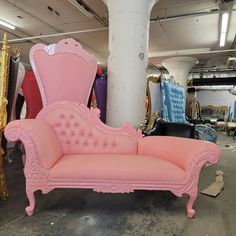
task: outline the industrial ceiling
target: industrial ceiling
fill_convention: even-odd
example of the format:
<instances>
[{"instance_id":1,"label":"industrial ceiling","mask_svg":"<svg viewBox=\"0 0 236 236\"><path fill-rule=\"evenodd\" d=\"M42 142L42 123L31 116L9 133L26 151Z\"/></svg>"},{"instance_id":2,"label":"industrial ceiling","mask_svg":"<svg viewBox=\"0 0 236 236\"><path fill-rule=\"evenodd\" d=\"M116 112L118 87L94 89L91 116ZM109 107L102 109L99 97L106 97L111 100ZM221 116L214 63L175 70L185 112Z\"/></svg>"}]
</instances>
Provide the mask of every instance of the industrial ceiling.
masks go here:
<instances>
[{"instance_id":1,"label":"industrial ceiling","mask_svg":"<svg viewBox=\"0 0 236 236\"><path fill-rule=\"evenodd\" d=\"M227 60L235 57L236 39L236 2L228 0L161 0L152 9L150 21L149 63L155 67L162 68L161 61L166 58L178 55L196 57L199 61L195 68L230 69L236 69L236 64L234 60ZM0 37L2 38L4 32L8 32L8 39L18 39L34 36L69 32L73 31L92 30L89 32L49 37L19 41L10 44L21 48L21 59L26 65L29 64L29 51L33 44L38 43L43 43L47 44L56 42L65 37L72 37L79 41L83 46L87 50L95 55L101 65L106 66L108 53L108 32L109 28L108 9L102 0L76 0L85 10L85 12L81 11L68 0L0 0L0 20L7 22L16 27L15 29L10 29L0 24ZM226 41L223 47L219 47L222 16L223 12L229 12L229 17L226 35Z\"/></svg>"}]
</instances>

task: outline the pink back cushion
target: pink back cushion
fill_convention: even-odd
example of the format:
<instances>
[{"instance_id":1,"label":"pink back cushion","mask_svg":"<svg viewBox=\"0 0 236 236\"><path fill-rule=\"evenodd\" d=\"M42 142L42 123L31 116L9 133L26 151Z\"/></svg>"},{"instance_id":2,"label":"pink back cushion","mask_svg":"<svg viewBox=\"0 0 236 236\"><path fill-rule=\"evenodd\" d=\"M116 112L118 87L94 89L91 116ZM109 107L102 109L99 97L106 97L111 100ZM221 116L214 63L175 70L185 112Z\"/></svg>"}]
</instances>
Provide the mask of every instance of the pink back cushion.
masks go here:
<instances>
[{"instance_id":1,"label":"pink back cushion","mask_svg":"<svg viewBox=\"0 0 236 236\"><path fill-rule=\"evenodd\" d=\"M132 128L127 126L120 128L113 128L106 125L100 121L98 114L97 109L93 110L88 109L86 106L77 104L75 103L63 102L54 104L44 109L38 115L37 119L42 119L48 122L54 129L57 137L61 145L63 154L91 154L95 153L99 154L104 153L129 154L137 154L137 141L141 135Z\"/></svg>"},{"instance_id":2,"label":"pink back cushion","mask_svg":"<svg viewBox=\"0 0 236 236\"><path fill-rule=\"evenodd\" d=\"M72 39L61 40L58 44L49 45L48 47L42 44L38 44L32 47L30 54L30 60L39 86L40 92L42 96L43 106L51 104L58 101L65 101L63 100L74 101L84 104L87 104L95 77L97 68L96 58L92 55L90 55L83 49L79 43Z\"/></svg>"}]
</instances>

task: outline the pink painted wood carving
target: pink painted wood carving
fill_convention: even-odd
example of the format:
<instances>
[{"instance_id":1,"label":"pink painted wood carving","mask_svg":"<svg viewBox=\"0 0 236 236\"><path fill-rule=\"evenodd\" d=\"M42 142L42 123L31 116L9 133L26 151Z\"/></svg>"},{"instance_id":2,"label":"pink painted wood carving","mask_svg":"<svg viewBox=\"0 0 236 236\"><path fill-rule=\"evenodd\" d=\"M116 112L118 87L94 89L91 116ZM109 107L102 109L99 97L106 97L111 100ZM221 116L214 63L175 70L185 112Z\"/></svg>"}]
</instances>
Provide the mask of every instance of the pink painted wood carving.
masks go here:
<instances>
[{"instance_id":1,"label":"pink painted wood carving","mask_svg":"<svg viewBox=\"0 0 236 236\"><path fill-rule=\"evenodd\" d=\"M30 61L38 83L43 102L43 106L45 106L58 101L63 101L65 100L72 101L87 105L89 97L95 77L97 68L96 58L94 56L87 53L78 42L71 38L62 40L57 43L46 46L43 44L37 44L30 49Z\"/></svg>"},{"instance_id":2,"label":"pink painted wood carving","mask_svg":"<svg viewBox=\"0 0 236 236\"><path fill-rule=\"evenodd\" d=\"M99 110L95 109L90 110L86 106L71 102L60 102L48 106L42 110L34 120L21 120L9 122L5 130L5 136L10 141L22 140L26 151L26 163L24 171L26 178L26 191L29 201L29 206L25 208L28 215L32 215L35 207L34 191L40 190L45 194L56 188L89 188L97 192L108 193L129 193L135 190L167 190L179 197L186 193L190 196L186 206L188 218L193 218L195 214L193 206L197 196L199 175L202 167L207 163L216 163L220 156L219 148L214 144L209 142L175 137L160 136L144 137L127 124L120 128L112 128L101 122L99 118Z\"/></svg>"}]
</instances>

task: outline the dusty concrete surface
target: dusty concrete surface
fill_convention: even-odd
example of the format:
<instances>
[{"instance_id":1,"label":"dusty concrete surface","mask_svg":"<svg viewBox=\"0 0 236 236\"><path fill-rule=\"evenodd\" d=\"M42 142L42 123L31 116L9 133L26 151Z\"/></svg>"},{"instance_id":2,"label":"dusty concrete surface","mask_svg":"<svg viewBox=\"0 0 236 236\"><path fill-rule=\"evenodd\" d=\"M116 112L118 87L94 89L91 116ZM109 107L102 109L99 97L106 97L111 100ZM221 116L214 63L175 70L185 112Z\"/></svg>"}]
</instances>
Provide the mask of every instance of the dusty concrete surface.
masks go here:
<instances>
[{"instance_id":1,"label":"dusty concrete surface","mask_svg":"<svg viewBox=\"0 0 236 236\"><path fill-rule=\"evenodd\" d=\"M24 189L24 179L21 162L15 154L13 165L6 167L10 198L6 201L0 201L0 236L51 235L60 236L64 235L99 236L178 236L232 236L236 235L236 153L229 150L222 150L222 159L219 164L207 167L203 169L200 177L199 189L206 188L215 178L215 173L216 169L221 169L224 171L225 189L217 198L213 198L199 194L195 205L196 213L196 218L192 220L188 219L185 213L186 195L182 198L177 198L169 192L155 191L138 191L128 194L101 194L88 190L69 189L65 190L57 189L46 195L42 195L41 192L37 192L36 197L37 203L34 215L31 218L26 216L24 209L27 204L27 200ZM221 145L235 142L232 137L228 137L221 131L218 141Z\"/></svg>"}]
</instances>

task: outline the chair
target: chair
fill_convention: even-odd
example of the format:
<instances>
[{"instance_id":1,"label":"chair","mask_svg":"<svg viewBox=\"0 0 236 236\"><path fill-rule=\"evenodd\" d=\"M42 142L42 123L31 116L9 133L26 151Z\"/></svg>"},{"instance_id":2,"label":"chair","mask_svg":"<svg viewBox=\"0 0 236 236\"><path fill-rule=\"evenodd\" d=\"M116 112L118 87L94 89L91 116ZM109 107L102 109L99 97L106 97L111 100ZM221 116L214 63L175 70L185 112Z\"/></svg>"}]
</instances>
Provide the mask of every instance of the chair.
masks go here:
<instances>
[{"instance_id":1,"label":"chair","mask_svg":"<svg viewBox=\"0 0 236 236\"><path fill-rule=\"evenodd\" d=\"M17 97L20 90L23 79L24 79L25 71L24 65L20 62L19 54L18 50L16 50L14 55L18 55L17 56L11 57L10 62L9 74L8 85L8 96L7 101L8 99L7 110L7 123L13 120L16 120L16 111ZM14 150L15 144L16 143L7 143L7 142L4 136L3 135L2 144L3 145L5 152L5 160L6 158L10 164L12 161L12 151Z\"/></svg>"},{"instance_id":2,"label":"chair","mask_svg":"<svg viewBox=\"0 0 236 236\"><path fill-rule=\"evenodd\" d=\"M106 110L107 92L107 74L97 75L94 84L94 89L96 97L97 106L100 110L101 111L100 116L101 120L105 123L106 123Z\"/></svg>"},{"instance_id":3,"label":"chair","mask_svg":"<svg viewBox=\"0 0 236 236\"><path fill-rule=\"evenodd\" d=\"M161 89L161 77L151 76L150 75L147 79L147 94L148 100L147 105L148 103L147 112L147 120L150 121L152 114L155 112L161 113L162 106Z\"/></svg>"},{"instance_id":4,"label":"chair","mask_svg":"<svg viewBox=\"0 0 236 236\"><path fill-rule=\"evenodd\" d=\"M161 118L157 118L155 121L155 124L153 128L148 130L144 131L144 135L147 136L172 136L176 137L189 138L194 139L195 137L195 127L193 124L187 123L180 123L170 122L166 122L162 119Z\"/></svg>"},{"instance_id":5,"label":"chair","mask_svg":"<svg viewBox=\"0 0 236 236\"><path fill-rule=\"evenodd\" d=\"M142 135L127 124L119 128L115 128L105 125L99 118L99 109L90 109L86 107L97 68L95 57L88 55L75 40L61 40L58 44L47 47L43 45L35 45L30 52L30 57L43 99L43 108L35 119L28 119L9 122L5 130L5 136L10 141L20 140L24 145L26 152L26 159L24 171L26 179L26 193L29 200L29 205L26 209L27 215L32 215L35 205L34 191L41 190L45 194L56 188L88 188L98 192L123 193L133 192L135 190L168 190L180 197L185 193L190 196L186 206L188 215L191 219L195 214L193 207L197 195L198 179L201 169L207 162L216 163L219 159L219 150L216 145L208 142L170 137L148 137L142 138ZM63 99L68 101L54 102Z\"/></svg>"},{"instance_id":6,"label":"chair","mask_svg":"<svg viewBox=\"0 0 236 236\"><path fill-rule=\"evenodd\" d=\"M14 97L12 108L11 120L13 120L17 119L16 111L17 101L17 97L21 88L23 80L24 80L25 74L25 68L24 66L20 61L19 64L17 76L16 87Z\"/></svg>"},{"instance_id":7,"label":"chair","mask_svg":"<svg viewBox=\"0 0 236 236\"><path fill-rule=\"evenodd\" d=\"M42 44L38 44L32 47L30 51L30 60L39 88L42 99L43 107L58 101L63 101L65 100L77 102L81 104L87 104L96 74L97 66L96 58L94 56L87 53L78 42L71 38L67 39L63 39L56 44L52 44L48 46Z\"/></svg>"},{"instance_id":8,"label":"chair","mask_svg":"<svg viewBox=\"0 0 236 236\"><path fill-rule=\"evenodd\" d=\"M26 104L26 119L34 119L42 108L42 101L40 93L36 79L34 74L33 71L28 71L25 73L25 77L22 84L22 90Z\"/></svg>"},{"instance_id":9,"label":"chair","mask_svg":"<svg viewBox=\"0 0 236 236\"><path fill-rule=\"evenodd\" d=\"M58 102L43 108L35 119L29 119L13 121L8 124L5 130L5 136L10 141L22 140L26 151L26 161L24 172L26 179L26 193L30 203L26 208L26 213L32 216L35 206L35 199L34 192L40 190L45 194L56 188L83 188L92 189L97 192L110 193L128 193L137 190L163 190L170 191L180 198L185 193L190 196L186 206L188 218L193 218L195 214L193 207L198 191L198 182L200 171L206 163L215 163L219 160L220 154L219 147L213 143L184 138L152 136L143 138L140 132L136 132L132 127L127 124L119 128L110 127L101 122L98 109L89 109L83 104L68 102Z\"/></svg>"}]
</instances>

